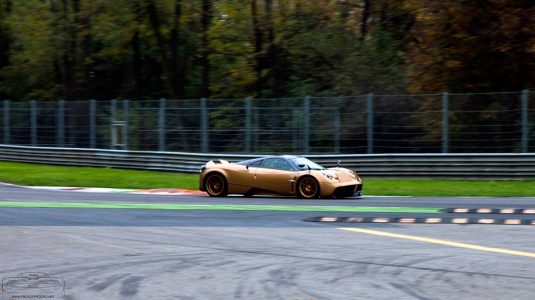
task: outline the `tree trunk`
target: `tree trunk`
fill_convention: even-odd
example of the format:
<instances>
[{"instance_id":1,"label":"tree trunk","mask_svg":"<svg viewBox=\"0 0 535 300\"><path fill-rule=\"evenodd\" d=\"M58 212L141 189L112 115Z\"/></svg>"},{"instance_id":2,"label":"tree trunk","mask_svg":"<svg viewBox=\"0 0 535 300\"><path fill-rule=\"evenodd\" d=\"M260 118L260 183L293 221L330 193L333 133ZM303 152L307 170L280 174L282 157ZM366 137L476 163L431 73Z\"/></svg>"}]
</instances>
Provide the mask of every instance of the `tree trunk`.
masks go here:
<instances>
[{"instance_id":1,"label":"tree trunk","mask_svg":"<svg viewBox=\"0 0 535 300\"><path fill-rule=\"evenodd\" d=\"M133 9L135 16L135 30L131 40L132 60L132 78L134 85L134 100L141 100L143 96L142 75L141 71L142 69L141 44L140 37L140 29L143 18L142 13L142 9L140 5L139 0L135 0L133 3Z\"/></svg>"},{"instance_id":2,"label":"tree trunk","mask_svg":"<svg viewBox=\"0 0 535 300\"><path fill-rule=\"evenodd\" d=\"M83 55L86 59L87 63L84 64L85 85L84 92L84 99L96 99L94 84L95 84L95 77L93 49L93 42L92 23L93 11L92 11L82 19L82 25L84 29L84 34L82 40L82 47Z\"/></svg>"},{"instance_id":3,"label":"tree trunk","mask_svg":"<svg viewBox=\"0 0 535 300\"><path fill-rule=\"evenodd\" d=\"M172 99L184 99L185 71L185 64L183 61L179 61L179 57L183 58L186 56L180 54L179 50L180 40L180 20L182 13L181 7L182 3L182 0L175 0L173 23L171 33L171 67L170 65L171 73L171 83ZM185 124L182 110L179 108L176 117L177 128L182 142L183 148L179 150L188 152L191 151L187 133L184 129L184 124Z\"/></svg>"},{"instance_id":4,"label":"tree trunk","mask_svg":"<svg viewBox=\"0 0 535 300\"><path fill-rule=\"evenodd\" d=\"M279 96L278 87L278 81L277 66L276 55L277 57L276 49L274 31L273 17L272 12L273 8L273 4L272 0L265 0L265 20L267 35L266 63L266 66L269 67L268 85L272 95L276 97Z\"/></svg>"},{"instance_id":5,"label":"tree trunk","mask_svg":"<svg viewBox=\"0 0 535 300\"><path fill-rule=\"evenodd\" d=\"M209 54L209 49L208 32L212 18L212 5L211 0L203 0L202 19L202 30L201 51L202 59L201 57L202 72L201 97L206 98L210 98L210 79L209 75L210 71Z\"/></svg>"},{"instance_id":6,"label":"tree trunk","mask_svg":"<svg viewBox=\"0 0 535 300\"><path fill-rule=\"evenodd\" d=\"M164 83L162 84L163 90L159 96L164 97L168 95L168 94L165 90L169 89L169 78L167 70L168 68L168 62L165 45L166 43L161 32L161 26L160 17L156 5L153 0L150 0L148 3L147 7L146 7L152 29L156 38L157 46L157 51L159 58L159 62L156 77Z\"/></svg>"},{"instance_id":7,"label":"tree trunk","mask_svg":"<svg viewBox=\"0 0 535 300\"><path fill-rule=\"evenodd\" d=\"M182 0L175 0L174 9L173 23L171 33L171 67L170 65L171 73L171 89L172 93L171 95L173 99L182 99L184 96L184 81L185 77L184 70L184 66L183 62L179 61L179 56L184 57L183 55L179 55L180 35L180 20L182 12L181 10Z\"/></svg>"},{"instance_id":8,"label":"tree trunk","mask_svg":"<svg viewBox=\"0 0 535 300\"><path fill-rule=\"evenodd\" d=\"M132 60L132 78L134 86L134 100L141 101L144 95L142 71L143 63L141 52L141 45L140 28L142 25L143 18L141 5L138 0L133 1L133 8L135 15L135 30L131 40ZM136 130L136 138L138 142L138 150L145 150L145 146L147 142L145 131L141 130ZM145 119L141 118L139 121L139 126L142 130L145 126Z\"/></svg>"},{"instance_id":9,"label":"tree trunk","mask_svg":"<svg viewBox=\"0 0 535 300\"><path fill-rule=\"evenodd\" d=\"M63 55L64 81L64 87L66 100L76 100L76 88L75 71L76 61L75 56L76 50L76 31L71 23L69 13L69 4L67 0L62 0L62 12L61 10L64 32L67 34L63 42L64 45L63 50ZM73 9L77 7L74 3L78 0L73 0Z\"/></svg>"},{"instance_id":10,"label":"tree trunk","mask_svg":"<svg viewBox=\"0 0 535 300\"><path fill-rule=\"evenodd\" d=\"M370 14L370 0L364 0L364 4L362 13L362 17L360 25L360 39L362 42L365 38L368 32L368 22Z\"/></svg>"},{"instance_id":11,"label":"tree trunk","mask_svg":"<svg viewBox=\"0 0 535 300\"><path fill-rule=\"evenodd\" d=\"M141 99L142 97L143 90L141 82L142 81L141 70L142 64L140 46L140 34L139 30L136 30L133 36L131 41L132 53L132 67L134 86L134 98L137 100Z\"/></svg>"},{"instance_id":12,"label":"tree trunk","mask_svg":"<svg viewBox=\"0 0 535 300\"><path fill-rule=\"evenodd\" d=\"M70 7L72 11L72 18L69 12L69 4L67 0L63 0L62 15L66 34L66 38L64 42L65 46L63 54L63 60L65 72L65 76L64 81L66 98L67 102L65 115L67 119L66 141L67 145L65 146L76 147L81 147L82 145L77 144L78 130L79 116L81 113L77 100L79 99L77 75L78 36L77 32L80 25L80 20L79 16L80 10L80 0L71 0Z\"/></svg>"},{"instance_id":13,"label":"tree trunk","mask_svg":"<svg viewBox=\"0 0 535 300\"><path fill-rule=\"evenodd\" d=\"M259 20L258 11L257 0L251 0L251 14L253 27L254 41L254 48L255 68L255 72L256 76L254 86L253 88L256 96L260 98L262 91L262 80L263 58L263 33L260 24Z\"/></svg>"}]
</instances>

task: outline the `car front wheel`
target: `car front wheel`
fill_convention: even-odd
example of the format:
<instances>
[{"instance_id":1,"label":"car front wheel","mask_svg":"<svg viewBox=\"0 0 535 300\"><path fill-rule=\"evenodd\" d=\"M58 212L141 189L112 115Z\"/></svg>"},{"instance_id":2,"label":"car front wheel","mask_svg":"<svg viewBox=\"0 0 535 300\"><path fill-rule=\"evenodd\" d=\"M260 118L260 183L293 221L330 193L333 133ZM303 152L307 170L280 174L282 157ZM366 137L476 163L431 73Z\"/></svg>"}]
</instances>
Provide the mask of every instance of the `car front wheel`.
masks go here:
<instances>
[{"instance_id":1,"label":"car front wheel","mask_svg":"<svg viewBox=\"0 0 535 300\"><path fill-rule=\"evenodd\" d=\"M318 198L320 194L320 191L319 184L315 178L311 177L303 177L298 183L297 188L297 195L299 198L308 199Z\"/></svg>"},{"instance_id":2,"label":"car front wheel","mask_svg":"<svg viewBox=\"0 0 535 300\"><path fill-rule=\"evenodd\" d=\"M227 195L227 190L228 188L226 180L223 175L219 174L212 174L207 177L206 182L206 190L209 195L213 197L223 197Z\"/></svg>"}]
</instances>

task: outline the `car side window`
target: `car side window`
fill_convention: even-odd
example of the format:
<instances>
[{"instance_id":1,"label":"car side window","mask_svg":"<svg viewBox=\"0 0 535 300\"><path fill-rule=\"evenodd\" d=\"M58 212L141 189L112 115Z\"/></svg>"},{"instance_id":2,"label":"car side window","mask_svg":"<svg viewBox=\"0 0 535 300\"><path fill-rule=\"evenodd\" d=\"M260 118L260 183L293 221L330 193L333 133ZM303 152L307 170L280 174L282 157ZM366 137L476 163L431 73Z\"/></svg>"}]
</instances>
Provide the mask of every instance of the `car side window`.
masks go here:
<instances>
[{"instance_id":1,"label":"car side window","mask_svg":"<svg viewBox=\"0 0 535 300\"><path fill-rule=\"evenodd\" d=\"M260 167L263 161L264 160L258 160L248 165L250 167Z\"/></svg>"},{"instance_id":2,"label":"car side window","mask_svg":"<svg viewBox=\"0 0 535 300\"><path fill-rule=\"evenodd\" d=\"M288 171L292 171L293 169L291 165L285 160L280 158L268 158L264 160L264 162L263 167L271 169L283 170Z\"/></svg>"}]
</instances>

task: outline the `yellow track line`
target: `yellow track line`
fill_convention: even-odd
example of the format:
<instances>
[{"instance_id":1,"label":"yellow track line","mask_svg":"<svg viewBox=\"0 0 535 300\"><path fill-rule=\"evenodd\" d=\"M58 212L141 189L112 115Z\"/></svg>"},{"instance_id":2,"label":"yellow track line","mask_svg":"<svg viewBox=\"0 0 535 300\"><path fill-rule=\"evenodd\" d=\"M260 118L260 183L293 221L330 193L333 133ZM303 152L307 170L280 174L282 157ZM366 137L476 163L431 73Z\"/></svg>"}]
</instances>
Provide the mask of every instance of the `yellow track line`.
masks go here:
<instances>
[{"instance_id":1,"label":"yellow track line","mask_svg":"<svg viewBox=\"0 0 535 300\"><path fill-rule=\"evenodd\" d=\"M382 231L366 229L356 228L337 228L339 229L348 231L368 234L382 236L405 239L413 240L418 241L429 243L445 245L454 247L465 248L475 250L505 254L515 255L520 256L525 256L535 258L535 253L531 252L522 251L499 248L483 246L472 244L456 242L444 240L423 237L410 235L400 234Z\"/></svg>"}]
</instances>

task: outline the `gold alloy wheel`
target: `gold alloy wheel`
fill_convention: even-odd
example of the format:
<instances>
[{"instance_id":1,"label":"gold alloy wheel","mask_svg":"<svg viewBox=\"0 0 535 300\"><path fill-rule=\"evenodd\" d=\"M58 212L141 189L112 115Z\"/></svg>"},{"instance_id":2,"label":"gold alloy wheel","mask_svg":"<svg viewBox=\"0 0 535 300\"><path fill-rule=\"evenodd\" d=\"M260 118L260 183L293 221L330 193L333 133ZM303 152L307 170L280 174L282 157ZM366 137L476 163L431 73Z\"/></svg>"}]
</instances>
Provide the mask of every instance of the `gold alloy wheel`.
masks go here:
<instances>
[{"instance_id":1,"label":"gold alloy wheel","mask_svg":"<svg viewBox=\"0 0 535 300\"><path fill-rule=\"evenodd\" d=\"M226 196L226 189L227 189L225 180L222 175L217 174L213 174L215 175L209 175L209 176L206 181L206 188L209 195L215 197L219 197Z\"/></svg>"},{"instance_id":2,"label":"gold alloy wheel","mask_svg":"<svg viewBox=\"0 0 535 300\"><path fill-rule=\"evenodd\" d=\"M299 196L302 198L317 198L319 195L319 186L317 181L312 177L307 177L302 179L299 183L298 190L299 188Z\"/></svg>"}]
</instances>

